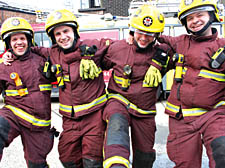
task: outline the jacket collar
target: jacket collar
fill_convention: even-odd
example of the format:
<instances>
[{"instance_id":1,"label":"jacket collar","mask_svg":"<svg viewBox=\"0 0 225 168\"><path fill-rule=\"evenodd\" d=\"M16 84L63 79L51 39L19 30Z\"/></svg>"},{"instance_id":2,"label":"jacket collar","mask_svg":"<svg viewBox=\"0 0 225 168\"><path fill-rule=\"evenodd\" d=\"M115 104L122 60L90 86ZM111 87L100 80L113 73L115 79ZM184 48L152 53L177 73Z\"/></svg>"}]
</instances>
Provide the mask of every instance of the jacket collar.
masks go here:
<instances>
[{"instance_id":1,"label":"jacket collar","mask_svg":"<svg viewBox=\"0 0 225 168\"><path fill-rule=\"evenodd\" d=\"M192 39L198 42L205 41L213 41L217 38L218 34L217 29L216 28L212 28L212 35L208 36L193 36L192 34Z\"/></svg>"}]
</instances>

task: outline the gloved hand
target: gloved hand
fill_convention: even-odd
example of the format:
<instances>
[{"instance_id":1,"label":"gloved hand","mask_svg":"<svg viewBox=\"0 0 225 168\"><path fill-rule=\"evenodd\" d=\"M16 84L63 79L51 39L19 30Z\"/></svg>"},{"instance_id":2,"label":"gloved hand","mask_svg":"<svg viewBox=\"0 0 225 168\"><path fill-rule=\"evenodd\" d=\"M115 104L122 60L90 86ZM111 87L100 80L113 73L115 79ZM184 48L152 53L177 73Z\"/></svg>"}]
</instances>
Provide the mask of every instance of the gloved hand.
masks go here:
<instances>
[{"instance_id":1,"label":"gloved hand","mask_svg":"<svg viewBox=\"0 0 225 168\"><path fill-rule=\"evenodd\" d=\"M162 82L162 77L160 72L157 68L152 65L151 65L145 75L144 81L142 81L151 87L157 87L159 84L160 83Z\"/></svg>"},{"instance_id":2,"label":"gloved hand","mask_svg":"<svg viewBox=\"0 0 225 168\"><path fill-rule=\"evenodd\" d=\"M14 60L14 59L11 52L7 51L4 53L3 52L2 58L2 62L6 65L11 65L11 64Z\"/></svg>"},{"instance_id":3,"label":"gloved hand","mask_svg":"<svg viewBox=\"0 0 225 168\"><path fill-rule=\"evenodd\" d=\"M100 71L97 66L93 60L83 59L81 59L80 66L80 76L83 80L86 79L91 79L93 80L94 78L99 76Z\"/></svg>"}]
</instances>

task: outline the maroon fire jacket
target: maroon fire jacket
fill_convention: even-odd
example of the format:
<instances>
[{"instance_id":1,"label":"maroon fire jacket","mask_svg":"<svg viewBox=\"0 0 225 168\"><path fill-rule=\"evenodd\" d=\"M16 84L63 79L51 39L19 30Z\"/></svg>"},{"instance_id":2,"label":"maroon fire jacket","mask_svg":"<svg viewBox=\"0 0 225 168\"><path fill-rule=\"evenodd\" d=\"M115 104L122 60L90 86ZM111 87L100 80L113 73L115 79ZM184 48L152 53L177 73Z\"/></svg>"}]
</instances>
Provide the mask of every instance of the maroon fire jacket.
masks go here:
<instances>
[{"instance_id":1,"label":"maroon fire jacket","mask_svg":"<svg viewBox=\"0 0 225 168\"><path fill-rule=\"evenodd\" d=\"M106 101L105 88L105 84L103 78L103 73L101 73L99 77L93 80L89 79L84 81L80 76L79 67L80 69L81 52L79 46L86 44L88 46L95 45L98 49L94 56L91 57L99 67L102 56L106 53L110 41L105 39L100 40L86 40L82 41L78 40L75 47L75 51L67 54L64 54L58 46L54 45L51 49L43 48L34 48L34 51L46 57L49 55L51 60L52 64L60 64L63 70L63 77L69 79L64 81L65 85L65 89L59 89L59 100L60 104L59 111L62 115L71 118L77 118L84 115L91 113L99 109L104 105Z\"/></svg>"},{"instance_id":2,"label":"maroon fire jacket","mask_svg":"<svg viewBox=\"0 0 225 168\"><path fill-rule=\"evenodd\" d=\"M29 51L28 53L20 57L13 62L11 66L7 66L2 63L0 66L0 91L5 91L5 104L7 105L2 108L7 108L11 110L14 115L16 115L20 123L24 126L31 129L46 129L50 127L51 111L51 98L50 100L51 87L50 80L46 79L42 74L44 65L46 59L39 56ZM16 86L15 81L9 77L12 72L18 73L19 77L20 77L22 82L22 86ZM26 94L23 96L18 95L18 89L24 89Z\"/></svg>"},{"instance_id":3,"label":"maroon fire jacket","mask_svg":"<svg viewBox=\"0 0 225 168\"><path fill-rule=\"evenodd\" d=\"M113 68L113 72L108 84L109 98L114 98L120 101L128 108L129 113L134 115L143 117L144 116L148 116L156 113L156 109L155 104L157 100L156 94L157 90L157 87L143 87L143 81L146 73L149 67L152 62L152 58L155 53L157 48L161 48L165 51L169 50L167 45L155 45L143 51L137 50L137 46L135 44L131 45L127 44L126 40L122 40L112 44L109 48L107 54L104 58L104 65L106 69ZM122 78L128 78L124 74L124 69L123 71L125 65L129 65L131 67L132 71L131 75L129 76L130 84L129 88L126 91L122 90L122 86L120 82L117 82Z\"/></svg>"},{"instance_id":4,"label":"maroon fire jacket","mask_svg":"<svg viewBox=\"0 0 225 168\"><path fill-rule=\"evenodd\" d=\"M225 108L224 104L225 98L225 66L224 62L218 69L214 69L209 66L211 58L218 49L225 46L225 39L219 38L216 29L212 28L213 35L204 37L196 37L192 35L182 35L177 37L163 36L161 37L160 42L164 42L171 46L175 52L184 55L184 62L183 66L184 72L182 83L175 82L174 80L172 88L166 107L166 112L171 116L179 118L183 115L184 117L191 116L198 116L210 110L217 108Z\"/></svg>"}]
</instances>

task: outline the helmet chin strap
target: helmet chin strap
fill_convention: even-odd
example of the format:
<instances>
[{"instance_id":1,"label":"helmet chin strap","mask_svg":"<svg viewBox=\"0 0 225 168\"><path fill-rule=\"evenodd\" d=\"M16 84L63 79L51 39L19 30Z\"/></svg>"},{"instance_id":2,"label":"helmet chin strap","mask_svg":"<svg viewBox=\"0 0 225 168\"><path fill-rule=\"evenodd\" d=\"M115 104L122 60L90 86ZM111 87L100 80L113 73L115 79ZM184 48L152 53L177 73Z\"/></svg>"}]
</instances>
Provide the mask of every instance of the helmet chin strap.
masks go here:
<instances>
[{"instance_id":1,"label":"helmet chin strap","mask_svg":"<svg viewBox=\"0 0 225 168\"><path fill-rule=\"evenodd\" d=\"M186 25L185 25L187 32L197 36L201 36L203 32L205 32L212 23L212 22L210 19L205 26L200 30L196 32L194 32L188 29Z\"/></svg>"},{"instance_id":2,"label":"helmet chin strap","mask_svg":"<svg viewBox=\"0 0 225 168\"><path fill-rule=\"evenodd\" d=\"M187 32L197 36L201 36L203 32L204 33L208 28L214 21L215 20L214 15L212 12L209 12L210 19L209 20L205 26L200 30L196 32L194 32L188 29L187 26L187 22L185 22L185 29L186 27Z\"/></svg>"}]
</instances>

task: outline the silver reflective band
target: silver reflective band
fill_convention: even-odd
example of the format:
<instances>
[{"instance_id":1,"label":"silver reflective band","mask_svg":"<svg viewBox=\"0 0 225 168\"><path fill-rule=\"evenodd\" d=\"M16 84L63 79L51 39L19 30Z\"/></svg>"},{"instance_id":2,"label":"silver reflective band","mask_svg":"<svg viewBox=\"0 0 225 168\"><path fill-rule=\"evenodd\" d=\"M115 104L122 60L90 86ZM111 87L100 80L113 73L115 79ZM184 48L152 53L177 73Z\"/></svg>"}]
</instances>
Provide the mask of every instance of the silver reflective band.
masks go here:
<instances>
[{"instance_id":1,"label":"silver reflective band","mask_svg":"<svg viewBox=\"0 0 225 168\"><path fill-rule=\"evenodd\" d=\"M200 7L199 7L191 9L180 16L180 20L181 20L187 16L194 13L198 12L207 11L214 11L215 10L213 6L202 6Z\"/></svg>"},{"instance_id":2,"label":"silver reflective band","mask_svg":"<svg viewBox=\"0 0 225 168\"><path fill-rule=\"evenodd\" d=\"M135 29L135 33L146 35L153 37L155 37L156 33L145 32L137 29Z\"/></svg>"}]
</instances>

